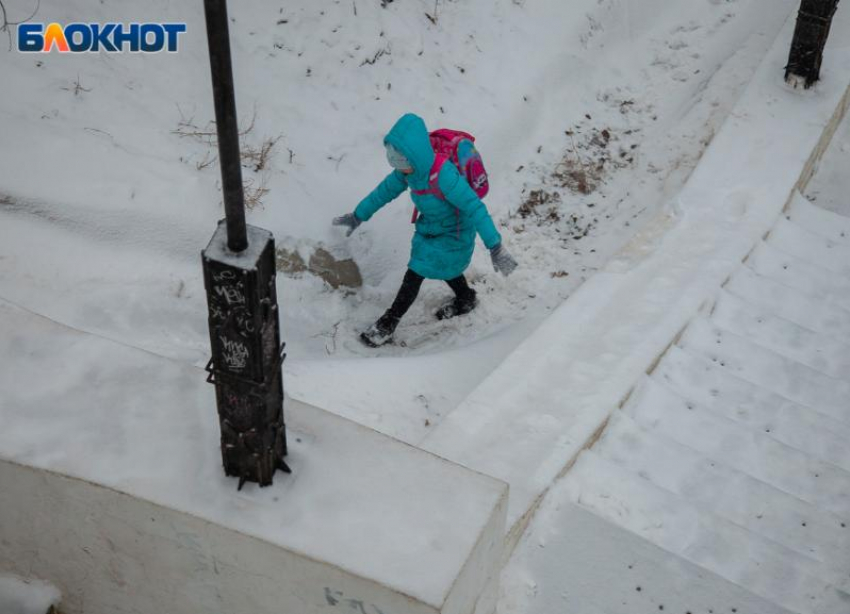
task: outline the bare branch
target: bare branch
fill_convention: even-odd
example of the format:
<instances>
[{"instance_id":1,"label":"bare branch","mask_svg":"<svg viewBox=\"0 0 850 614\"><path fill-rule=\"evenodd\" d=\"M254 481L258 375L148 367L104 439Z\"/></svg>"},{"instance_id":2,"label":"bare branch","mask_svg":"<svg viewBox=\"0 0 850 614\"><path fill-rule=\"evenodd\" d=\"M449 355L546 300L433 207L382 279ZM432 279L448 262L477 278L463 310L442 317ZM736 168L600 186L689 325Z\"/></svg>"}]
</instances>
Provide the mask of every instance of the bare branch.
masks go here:
<instances>
[{"instance_id":1,"label":"bare branch","mask_svg":"<svg viewBox=\"0 0 850 614\"><path fill-rule=\"evenodd\" d=\"M40 9L40 0L36 0L36 7L30 15L24 19L19 21L9 21L7 10L2 0L0 0L0 32L4 32L7 34L9 41L9 50L12 51L12 35L10 27L25 23L33 19Z\"/></svg>"},{"instance_id":2,"label":"bare branch","mask_svg":"<svg viewBox=\"0 0 850 614\"><path fill-rule=\"evenodd\" d=\"M243 183L244 197L245 205L249 211L258 207L263 208L263 199L269 192L267 185L267 179L265 175L261 175L256 183L253 178L244 179Z\"/></svg>"},{"instance_id":3,"label":"bare branch","mask_svg":"<svg viewBox=\"0 0 850 614\"><path fill-rule=\"evenodd\" d=\"M254 172L258 172L264 170L267 166L277 142L282 138L282 134L274 138L267 138L259 147L247 146L242 147L241 156L243 164L250 163L253 167Z\"/></svg>"},{"instance_id":4,"label":"bare branch","mask_svg":"<svg viewBox=\"0 0 850 614\"><path fill-rule=\"evenodd\" d=\"M83 93L91 92L91 88L87 88L82 86L80 78L79 73L78 73L76 81L72 83L72 87L65 87L59 88L65 91L73 92L75 96L79 96Z\"/></svg>"},{"instance_id":5,"label":"bare branch","mask_svg":"<svg viewBox=\"0 0 850 614\"><path fill-rule=\"evenodd\" d=\"M204 169L210 166L217 161L217 157L210 152L206 152L204 159L196 163L196 167L199 171Z\"/></svg>"}]
</instances>

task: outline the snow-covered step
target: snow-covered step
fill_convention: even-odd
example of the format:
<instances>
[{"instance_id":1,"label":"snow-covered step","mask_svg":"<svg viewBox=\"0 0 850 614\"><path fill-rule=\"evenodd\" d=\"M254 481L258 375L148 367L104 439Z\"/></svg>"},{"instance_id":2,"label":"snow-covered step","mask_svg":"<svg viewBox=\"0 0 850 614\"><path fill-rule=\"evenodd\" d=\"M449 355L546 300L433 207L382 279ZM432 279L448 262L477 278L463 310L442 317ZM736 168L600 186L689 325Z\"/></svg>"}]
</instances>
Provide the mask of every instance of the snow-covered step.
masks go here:
<instances>
[{"instance_id":1,"label":"snow-covered step","mask_svg":"<svg viewBox=\"0 0 850 614\"><path fill-rule=\"evenodd\" d=\"M850 277L850 247L846 244L841 244L813 232L783 217L779 219L765 241L777 248L803 260L822 267L846 277Z\"/></svg>"},{"instance_id":2,"label":"snow-covered step","mask_svg":"<svg viewBox=\"0 0 850 614\"><path fill-rule=\"evenodd\" d=\"M610 521L754 593L800 614L822 614L846 611L848 597L827 579L830 574L822 564L705 511L700 508L603 458L591 451L583 452L563 481L571 500Z\"/></svg>"},{"instance_id":3,"label":"snow-covered step","mask_svg":"<svg viewBox=\"0 0 850 614\"><path fill-rule=\"evenodd\" d=\"M818 333L772 314L725 291L721 291L709 319L722 329L746 338L755 343L832 377L850 380L850 346L825 333Z\"/></svg>"},{"instance_id":4,"label":"snow-covered step","mask_svg":"<svg viewBox=\"0 0 850 614\"><path fill-rule=\"evenodd\" d=\"M850 311L850 280L825 268L804 261L761 241L745 261L746 266L757 274L798 290L812 299L820 301L830 301L845 309Z\"/></svg>"},{"instance_id":5,"label":"snow-covered step","mask_svg":"<svg viewBox=\"0 0 850 614\"><path fill-rule=\"evenodd\" d=\"M695 451L656 432L647 431L622 412L615 412L601 439L593 448L594 452L660 487L686 499L699 507L802 554L820 561L835 570L835 578L840 581L850 579L850 531L841 527L838 518L789 494Z\"/></svg>"},{"instance_id":6,"label":"snow-covered step","mask_svg":"<svg viewBox=\"0 0 850 614\"><path fill-rule=\"evenodd\" d=\"M835 378L769 350L745 338L720 328L704 318L696 318L688 327L678 343L680 347L705 356L722 367L728 369L737 376L771 390L803 405L813 407L839 420L850 423L850 381Z\"/></svg>"},{"instance_id":7,"label":"snow-covered step","mask_svg":"<svg viewBox=\"0 0 850 614\"><path fill-rule=\"evenodd\" d=\"M674 346L666 353L653 372L651 378L674 391L684 399L741 424L746 427L769 436L789 446L850 471L850 425L810 408L795 403L773 392L737 377L724 368L706 358Z\"/></svg>"},{"instance_id":8,"label":"snow-covered step","mask_svg":"<svg viewBox=\"0 0 850 614\"><path fill-rule=\"evenodd\" d=\"M624 406L622 410L644 428L658 433L681 443L705 455L832 513L841 518L845 529L850 525L850 473L777 441L766 434L742 428L740 424L683 399L650 378L645 378Z\"/></svg>"},{"instance_id":9,"label":"snow-covered step","mask_svg":"<svg viewBox=\"0 0 850 614\"><path fill-rule=\"evenodd\" d=\"M561 479L550 491L514 554L504 580L502 603L506 611L528 614L641 614L645 613L704 614L711 612L719 614L790 614L790 610L784 609L681 557L676 555L574 503Z\"/></svg>"},{"instance_id":10,"label":"snow-covered step","mask_svg":"<svg viewBox=\"0 0 850 614\"><path fill-rule=\"evenodd\" d=\"M820 235L837 244L850 247L850 218L838 214L819 207L811 202L798 192L796 192L785 214L787 220L809 231Z\"/></svg>"},{"instance_id":11,"label":"snow-covered step","mask_svg":"<svg viewBox=\"0 0 850 614\"><path fill-rule=\"evenodd\" d=\"M796 289L769 278L761 276L745 265L737 271L723 287L726 291L747 301L773 314L815 331L832 335L843 342L850 343L850 312L833 302L826 302L823 297L805 294Z\"/></svg>"}]
</instances>

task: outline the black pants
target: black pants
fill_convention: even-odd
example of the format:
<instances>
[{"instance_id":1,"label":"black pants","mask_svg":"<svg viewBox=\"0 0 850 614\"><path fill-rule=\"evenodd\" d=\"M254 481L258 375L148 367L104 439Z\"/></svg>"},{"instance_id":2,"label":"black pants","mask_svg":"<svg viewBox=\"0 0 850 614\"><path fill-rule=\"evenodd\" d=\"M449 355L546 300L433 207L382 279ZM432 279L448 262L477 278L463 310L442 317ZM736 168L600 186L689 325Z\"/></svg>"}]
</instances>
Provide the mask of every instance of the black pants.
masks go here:
<instances>
[{"instance_id":1,"label":"black pants","mask_svg":"<svg viewBox=\"0 0 850 614\"><path fill-rule=\"evenodd\" d=\"M403 317L412 305L419 293L424 277L408 269L405 275L400 289L394 302L383 317L398 321ZM462 275L446 282L456 295L457 299L464 301L474 300L475 291L470 288L464 276Z\"/></svg>"}]
</instances>

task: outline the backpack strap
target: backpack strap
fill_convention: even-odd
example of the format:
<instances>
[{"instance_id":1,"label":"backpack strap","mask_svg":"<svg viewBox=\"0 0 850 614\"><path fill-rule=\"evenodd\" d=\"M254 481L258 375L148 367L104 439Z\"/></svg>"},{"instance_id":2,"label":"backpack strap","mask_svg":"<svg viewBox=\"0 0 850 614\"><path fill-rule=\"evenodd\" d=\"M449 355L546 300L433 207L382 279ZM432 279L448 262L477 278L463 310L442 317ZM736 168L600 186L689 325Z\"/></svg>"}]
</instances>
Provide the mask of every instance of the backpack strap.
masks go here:
<instances>
[{"instance_id":1,"label":"backpack strap","mask_svg":"<svg viewBox=\"0 0 850 614\"><path fill-rule=\"evenodd\" d=\"M445 201L445 199L439 187L439 175L444 164L449 161L449 158L441 154L437 154L429 175L429 188L424 190L411 190L414 194L419 195L432 194Z\"/></svg>"},{"instance_id":2,"label":"backpack strap","mask_svg":"<svg viewBox=\"0 0 850 614\"><path fill-rule=\"evenodd\" d=\"M429 175L429 188L424 190L412 190L412 194L421 195L431 194L442 200L446 200L439 186L439 174L444 164L449 161L449 158L441 154L437 154L433 165ZM418 218L418 210L414 207L411 223L415 223Z\"/></svg>"}]
</instances>

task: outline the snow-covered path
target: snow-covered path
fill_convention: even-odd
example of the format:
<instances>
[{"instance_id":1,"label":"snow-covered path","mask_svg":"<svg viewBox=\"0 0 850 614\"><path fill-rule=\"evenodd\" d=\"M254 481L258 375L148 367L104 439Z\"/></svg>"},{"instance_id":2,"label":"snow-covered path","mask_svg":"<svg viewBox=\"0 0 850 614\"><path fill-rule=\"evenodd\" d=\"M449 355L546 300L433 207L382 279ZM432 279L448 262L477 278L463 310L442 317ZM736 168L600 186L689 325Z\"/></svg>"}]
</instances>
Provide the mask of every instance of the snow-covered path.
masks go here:
<instances>
[{"instance_id":1,"label":"snow-covered path","mask_svg":"<svg viewBox=\"0 0 850 614\"><path fill-rule=\"evenodd\" d=\"M291 401L296 473L273 490L233 494L218 468L212 391L201 389L208 344L198 253L220 213L209 144L184 140L173 131L206 124L209 108L204 40L190 38L178 65L159 58L69 58L0 62L0 76L23 93L2 100L0 127L17 146L0 148L0 303L7 314L4 357L27 356L4 376L13 401L0 405L9 421L3 452L13 459L118 486L138 496L227 523L315 548L332 564L340 557L363 578L390 576L390 585L436 605L473 548L489 549L488 565L497 565L506 506L510 549L533 522L506 572L501 614L550 614L568 606L587 613L631 614L648 599L653 610L844 614L850 457L846 453L850 284L845 222L798 199L780 220L774 218L847 85L829 77L850 75L847 48L827 65L824 86L808 94L787 92L778 80L788 41L775 41L795 3L791 0L698 0L638 2L629 0L447 1L439 23L423 18L421 3L318 3L302 0L283 7L265 1L233 23L237 68L258 108L255 138L287 133L267 182L274 201L251 212L251 221L273 229L283 246L299 251L323 245L360 263L366 284L356 291L334 290L311 276L288 278L278 284L291 360L285 366L288 393L340 415L303 409ZM477 255L469 275L485 300L473 316L443 325L430 317L445 288L429 285L399 334L399 345L372 352L350 342L392 297L406 260L409 206L395 207L346 242L327 226L385 172L379 138L398 113L412 109L486 136L491 172L504 182L489 204L524 268L506 281L491 274L485 253ZM154 0L144 6L124 0L108 7L110 19L136 20L147 9L200 29L200 7ZM451 479L417 470L418 450L378 435L363 425L510 484L509 501L498 484L452 464ZM326 518L339 537L328 542L313 509L364 520L351 529L339 518ZM406 550L408 537L433 555L426 575ZM574 185L589 161L602 169L591 191ZM277 492L297 493L286 509L305 526L280 515ZM665 356L618 410L639 375L661 354ZM472 514L475 483L493 499ZM59 376L43 387L31 385L51 363ZM474 560L476 589L496 581ZM801 117L808 119L779 143L774 135ZM173 403L183 431L166 432ZM164 473L158 460L190 457ZM328 498L322 491L334 478L345 483ZM78 7L64 3L54 18L70 17ZM756 239L774 229L739 268ZM317 439L313 421L331 425ZM198 476L196 493L179 485ZM361 472L357 458L368 457L370 473ZM157 365L138 379L137 364ZM388 523L385 507L404 518ZM706 299L715 306L694 319ZM35 172L19 161L38 158ZM482 524L489 540L473 540ZM384 449L412 460L399 464ZM475 10L493 15L483 26ZM689 330L664 351L687 322ZM399 469L396 483L381 476Z\"/></svg>"},{"instance_id":2,"label":"snow-covered path","mask_svg":"<svg viewBox=\"0 0 850 614\"><path fill-rule=\"evenodd\" d=\"M309 275L281 279L278 288L290 358L284 366L289 394L410 442L420 441L565 299L642 228L652 230L670 214L670 199L693 169L739 97L792 8L793 0L681 1L577 0L441 2L436 25L425 17L434 2L332 2L301 0L283 5L265 0L248 10L232 6L232 33L241 118L255 126L243 139L247 147L283 134L267 172L245 171L247 178L270 189L264 206L251 210L248 221L272 229L280 246L307 254L319 244L358 261L366 284L355 291L335 290ZM221 215L211 145L185 133L204 130L212 115L201 3L120 1L80 8L73 1L43 7L41 17L61 22L80 17L125 22L153 17L189 23L183 47L177 56L87 55L80 57L4 55L0 76L16 94L0 102L0 127L9 146L0 152L0 297L61 323L192 364L203 365L209 352L198 254ZM331 218L353 207L387 170L379 139L400 113L415 109L430 123L465 127L477 135L495 185L488 203L523 268L507 280L495 276L482 249L469 272L482 297L480 309L468 318L448 323L434 321L433 312L445 299L445 285L429 283L399 331L399 345L375 352L359 346L355 336L391 302L408 260L410 203L400 200L346 241L329 226ZM568 183L577 166L601 169L588 195Z\"/></svg>"}]
</instances>

